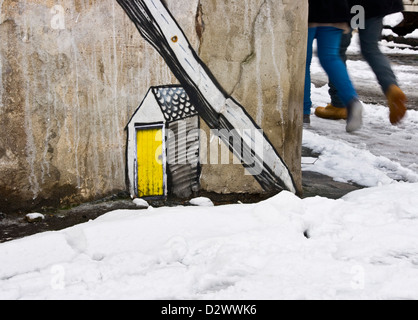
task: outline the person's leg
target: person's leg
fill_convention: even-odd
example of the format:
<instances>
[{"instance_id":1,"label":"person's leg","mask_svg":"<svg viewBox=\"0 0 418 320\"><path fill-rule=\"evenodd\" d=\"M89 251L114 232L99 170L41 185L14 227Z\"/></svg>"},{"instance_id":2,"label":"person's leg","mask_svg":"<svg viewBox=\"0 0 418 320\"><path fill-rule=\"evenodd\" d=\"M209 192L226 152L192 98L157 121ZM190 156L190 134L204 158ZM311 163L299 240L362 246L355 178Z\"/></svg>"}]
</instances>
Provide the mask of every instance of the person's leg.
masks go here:
<instances>
[{"instance_id":1,"label":"person's leg","mask_svg":"<svg viewBox=\"0 0 418 320\"><path fill-rule=\"evenodd\" d=\"M406 96L399 87L397 79L393 71L389 60L381 51L378 43L381 37L383 26L383 17L366 19L365 29L359 30L362 53L364 57L373 70L384 93L387 97L390 110L390 122L394 125L398 124L404 117L407 111L406 104L407 100Z\"/></svg>"},{"instance_id":2,"label":"person's leg","mask_svg":"<svg viewBox=\"0 0 418 320\"><path fill-rule=\"evenodd\" d=\"M322 66L328 75L331 82L333 83L344 106L348 106L353 99L358 99L358 96L351 81L346 67L340 56L340 49L341 39L343 32L341 29L330 27L319 27L316 34L318 42L318 55Z\"/></svg>"},{"instance_id":3,"label":"person's leg","mask_svg":"<svg viewBox=\"0 0 418 320\"><path fill-rule=\"evenodd\" d=\"M349 46L350 46L352 39L352 32L345 34L342 35L340 49L340 56L345 65L346 65L347 59L347 51ZM345 106L339 97L337 89L335 87L331 81L329 84L330 88L329 92L331 99L331 105L337 108L345 108Z\"/></svg>"},{"instance_id":4,"label":"person's leg","mask_svg":"<svg viewBox=\"0 0 418 320\"><path fill-rule=\"evenodd\" d=\"M317 28L309 28L308 37L308 48L307 52L306 69L305 79L304 100L304 115L306 116L311 114L312 101L311 100L311 71L310 71L313 53L313 42L315 38Z\"/></svg>"},{"instance_id":5,"label":"person's leg","mask_svg":"<svg viewBox=\"0 0 418 320\"><path fill-rule=\"evenodd\" d=\"M393 71L389 60L381 51L379 47L379 41L381 40L383 27L383 17L376 17L367 19L366 18L365 29L359 29L361 50L363 56L370 66L376 75L383 92L386 94L391 85L398 85L397 79Z\"/></svg>"},{"instance_id":6,"label":"person's leg","mask_svg":"<svg viewBox=\"0 0 418 320\"><path fill-rule=\"evenodd\" d=\"M362 127L362 119L363 107L359 100L355 89L351 81L346 67L340 56L340 49L341 39L343 32L341 29L330 27L319 27L316 33L316 37L318 41L318 54L321 64L327 73L331 82L333 83L337 90L340 99L347 108L348 115L347 118L347 131L350 132L356 131Z\"/></svg>"},{"instance_id":7,"label":"person's leg","mask_svg":"<svg viewBox=\"0 0 418 320\"><path fill-rule=\"evenodd\" d=\"M316 116L324 119L339 120L343 119L346 120L347 118L347 112L346 107L338 96L338 92L332 82L329 82L329 94L331 98L331 103L324 107L317 107L315 111ZM347 57L347 50L351 43L352 37L352 32L342 35L340 50L340 57L346 65Z\"/></svg>"}]
</instances>

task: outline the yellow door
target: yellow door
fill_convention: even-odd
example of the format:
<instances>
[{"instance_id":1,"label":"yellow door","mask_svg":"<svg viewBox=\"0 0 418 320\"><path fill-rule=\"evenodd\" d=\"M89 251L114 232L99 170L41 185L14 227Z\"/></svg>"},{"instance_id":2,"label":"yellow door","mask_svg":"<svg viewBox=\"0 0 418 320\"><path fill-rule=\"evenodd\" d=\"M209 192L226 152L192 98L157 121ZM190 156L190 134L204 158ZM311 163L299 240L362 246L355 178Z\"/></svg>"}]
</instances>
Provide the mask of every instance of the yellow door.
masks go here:
<instances>
[{"instance_id":1,"label":"yellow door","mask_svg":"<svg viewBox=\"0 0 418 320\"><path fill-rule=\"evenodd\" d=\"M163 131L161 127L157 128L149 128L139 129L137 132L137 152L138 174L138 196L141 197L164 196L164 175L163 152Z\"/></svg>"}]
</instances>

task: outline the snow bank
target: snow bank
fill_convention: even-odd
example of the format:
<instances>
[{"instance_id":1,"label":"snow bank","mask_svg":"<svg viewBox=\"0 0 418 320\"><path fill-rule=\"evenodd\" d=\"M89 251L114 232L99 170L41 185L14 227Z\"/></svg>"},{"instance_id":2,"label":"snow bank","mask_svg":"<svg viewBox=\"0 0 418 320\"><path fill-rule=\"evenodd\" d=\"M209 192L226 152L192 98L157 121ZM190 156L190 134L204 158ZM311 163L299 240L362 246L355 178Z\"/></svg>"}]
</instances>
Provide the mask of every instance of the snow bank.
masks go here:
<instances>
[{"instance_id":1,"label":"snow bank","mask_svg":"<svg viewBox=\"0 0 418 320\"><path fill-rule=\"evenodd\" d=\"M416 39L418 39L418 29L415 30L415 31L405 36L405 38Z\"/></svg>"},{"instance_id":2,"label":"snow bank","mask_svg":"<svg viewBox=\"0 0 418 320\"><path fill-rule=\"evenodd\" d=\"M213 208L187 207L152 209L141 211L115 211L88 223L59 232L42 234L0 245L0 299L312 299L389 299L418 298L418 238L415 233L418 228L418 184L397 183L385 187L355 192L337 201L317 197L302 200L287 191L259 204L222 206Z\"/></svg>"},{"instance_id":3,"label":"snow bank","mask_svg":"<svg viewBox=\"0 0 418 320\"><path fill-rule=\"evenodd\" d=\"M366 149L357 148L344 141L323 136L309 131L305 131L303 145L317 153L321 154L318 160L314 162L303 163L303 170L320 173L334 178L335 181L344 182L353 182L362 186L371 187L391 184L398 180L402 180L412 182L418 182L418 174L412 170L404 167L398 163L382 156L376 156Z\"/></svg>"}]
</instances>

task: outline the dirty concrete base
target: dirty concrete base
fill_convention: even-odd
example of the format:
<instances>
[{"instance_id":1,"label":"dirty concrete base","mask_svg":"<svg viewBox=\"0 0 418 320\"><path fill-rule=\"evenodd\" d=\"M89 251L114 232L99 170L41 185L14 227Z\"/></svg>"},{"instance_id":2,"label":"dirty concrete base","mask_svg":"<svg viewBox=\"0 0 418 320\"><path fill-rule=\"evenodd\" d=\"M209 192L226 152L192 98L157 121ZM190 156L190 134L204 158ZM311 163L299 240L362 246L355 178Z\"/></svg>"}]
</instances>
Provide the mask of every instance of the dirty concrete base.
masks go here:
<instances>
[{"instance_id":1,"label":"dirty concrete base","mask_svg":"<svg viewBox=\"0 0 418 320\"><path fill-rule=\"evenodd\" d=\"M25 219L25 214L19 213L11 214L7 214L0 213L0 243L1 243L48 231L58 231L83 223L96 219L102 215L115 210L138 210L138 208L127 194L125 196L119 194L97 201L85 204L69 209L52 211L48 210L41 213L46 217L42 221L30 223ZM199 196L210 198L215 205L223 205L241 202L244 203L255 203L267 199L273 195L254 195L240 194L222 195L213 193L201 192ZM189 200L181 200L174 198L169 198L165 200L147 200L150 205L155 208L162 207L189 206Z\"/></svg>"},{"instance_id":2,"label":"dirty concrete base","mask_svg":"<svg viewBox=\"0 0 418 320\"><path fill-rule=\"evenodd\" d=\"M101 200L65 210L59 210L52 212L44 212L45 220L35 223L28 223L25 219L25 215L19 214L0 214L0 243L1 243L48 231L58 231L83 223L93 220L106 213L116 210L134 210L138 208L127 195L119 194ZM332 199L338 199L351 192L363 188L355 185L337 182L331 178L314 172L303 172L303 178L304 198L309 197L320 196ZM256 203L267 199L272 196L268 194L260 195L236 194L228 195L224 195L202 192L199 196L208 197L217 205L222 205L240 203ZM154 207L171 206L188 206L188 201L170 198L166 200L152 200L148 202ZM319 157L304 147L303 152L303 156L308 157Z\"/></svg>"}]
</instances>

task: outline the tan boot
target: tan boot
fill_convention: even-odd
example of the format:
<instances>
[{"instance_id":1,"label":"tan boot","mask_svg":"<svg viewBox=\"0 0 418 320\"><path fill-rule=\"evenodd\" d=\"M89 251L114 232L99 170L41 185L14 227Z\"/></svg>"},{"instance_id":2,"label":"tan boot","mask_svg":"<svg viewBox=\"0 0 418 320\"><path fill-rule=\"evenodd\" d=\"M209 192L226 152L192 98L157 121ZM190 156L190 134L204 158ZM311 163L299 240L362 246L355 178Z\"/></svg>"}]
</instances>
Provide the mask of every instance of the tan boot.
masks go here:
<instances>
[{"instance_id":1,"label":"tan boot","mask_svg":"<svg viewBox=\"0 0 418 320\"><path fill-rule=\"evenodd\" d=\"M394 125L398 124L401 120L405 117L407 110L406 106L407 98L403 91L397 86L396 85L392 85L387 92L386 95L388 99L388 102L390 110L390 122Z\"/></svg>"},{"instance_id":2,"label":"tan boot","mask_svg":"<svg viewBox=\"0 0 418 320\"><path fill-rule=\"evenodd\" d=\"M347 109L345 108L337 108L330 104L326 107L320 107L316 108L315 114L316 116L324 119L337 120L346 120L347 118Z\"/></svg>"}]
</instances>

